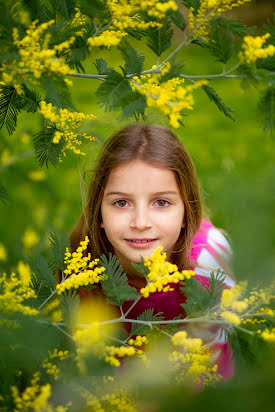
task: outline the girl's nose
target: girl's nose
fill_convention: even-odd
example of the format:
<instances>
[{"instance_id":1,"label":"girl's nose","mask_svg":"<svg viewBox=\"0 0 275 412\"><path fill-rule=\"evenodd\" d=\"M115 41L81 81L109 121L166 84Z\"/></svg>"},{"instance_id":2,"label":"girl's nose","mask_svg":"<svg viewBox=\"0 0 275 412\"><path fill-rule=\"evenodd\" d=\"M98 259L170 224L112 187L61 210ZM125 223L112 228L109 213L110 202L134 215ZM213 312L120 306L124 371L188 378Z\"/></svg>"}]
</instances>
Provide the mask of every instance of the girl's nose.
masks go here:
<instances>
[{"instance_id":1,"label":"girl's nose","mask_svg":"<svg viewBox=\"0 0 275 412\"><path fill-rule=\"evenodd\" d=\"M152 225L150 215L148 208L142 207L138 207L140 208L136 208L133 212L132 218L130 226L131 228L135 228L140 230L144 230L148 228L152 227Z\"/></svg>"}]
</instances>

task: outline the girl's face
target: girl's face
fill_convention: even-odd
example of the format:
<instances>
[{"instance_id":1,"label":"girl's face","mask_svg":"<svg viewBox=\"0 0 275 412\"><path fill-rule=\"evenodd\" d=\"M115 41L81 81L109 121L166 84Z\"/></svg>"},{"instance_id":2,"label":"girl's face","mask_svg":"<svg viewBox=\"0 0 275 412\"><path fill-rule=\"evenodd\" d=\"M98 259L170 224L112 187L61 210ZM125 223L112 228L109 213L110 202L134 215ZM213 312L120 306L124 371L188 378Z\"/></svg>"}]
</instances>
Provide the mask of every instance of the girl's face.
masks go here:
<instances>
[{"instance_id":1,"label":"girl's face","mask_svg":"<svg viewBox=\"0 0 275 412\"><path fill-rule=\"evenodd\" d=\"M139 263L141 257L150 256L158 246L162 246L168 260L183 227L184 213L184 206L177 183L174 172L166 168L152 166L140 160L133 160L112 170L108 179L104 193L101 207L102 221L101 226L105 231L107 237L114 248L114 252L127 274L137 274L129 262Z\"/></svg>"}]
</instances>

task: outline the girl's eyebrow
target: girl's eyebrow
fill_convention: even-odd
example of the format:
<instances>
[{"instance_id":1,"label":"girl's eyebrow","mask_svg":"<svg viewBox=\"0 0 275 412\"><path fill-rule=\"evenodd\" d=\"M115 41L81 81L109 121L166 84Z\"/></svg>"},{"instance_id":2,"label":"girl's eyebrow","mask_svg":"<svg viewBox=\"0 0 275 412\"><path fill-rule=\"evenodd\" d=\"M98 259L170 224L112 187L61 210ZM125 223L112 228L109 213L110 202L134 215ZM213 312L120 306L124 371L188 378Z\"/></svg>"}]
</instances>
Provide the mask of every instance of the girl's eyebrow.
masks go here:
<instances>
[{"instance_id":1,"label":"girl's eyebrow","mask_svg":"<svg viewBox=\"0 0 275 412\"><path fill-rule=\"evenodd\" d=\"M178 192L169 190L167 191L162 191L151 194L151 196L160 196L169 194L170 195L178 195ZM114 195L125 196L132 196L132 194L123 192L116 191L118 192L109 192L105 195L108 196Z\"/></svg>"}]
</instances>

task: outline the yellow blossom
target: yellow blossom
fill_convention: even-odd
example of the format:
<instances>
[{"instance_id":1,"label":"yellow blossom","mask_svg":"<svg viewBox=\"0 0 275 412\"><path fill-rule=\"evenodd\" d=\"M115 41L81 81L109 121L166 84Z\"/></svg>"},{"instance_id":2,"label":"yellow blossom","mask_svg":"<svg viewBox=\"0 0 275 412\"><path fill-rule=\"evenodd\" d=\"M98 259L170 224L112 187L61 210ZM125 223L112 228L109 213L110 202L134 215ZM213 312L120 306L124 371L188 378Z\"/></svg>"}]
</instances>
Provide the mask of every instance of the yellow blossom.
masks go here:
<instances>
[{"instance_id":1,"label":"yellow blossom","mask_svg":"<svg viewBox=\"0 0 275 412\"><path fill-rule=\"evenodd\" d=\"M230 10L233 8L238 7L252 0L200 0L200 6L195 14L193 7L190 7L189 12L188 20L189 26L189 30L192 34L194 39L200 38L207 39L208 33L208 27L210 22L213 18L221 16L225 12Z\"/></svg>"},{"instance_id":2,"label":"yellow blossom","mask_svg":"<svg viewBox=\"0 0 275 412\"><path fill-rule=\"evenodd\" d=\"M186 331L180 331L176 333L175 333L171 339L173 344L177 346L181 346L187 351L191 352L200 350L202 346L202 340L199 338L188 338L187 335Z\"/></svg>"},{"instance_id":3,"label":"yellow blossom","mask_svg":"<svg viewBox=\"0 0 275 412\"><path fill-rule=\"evenodd\" d=\"M225 312L221 312L221 317L232 324L237 326L240 325L241 321L240 317L236 314L229 311L223 311Z\"/></svg>"},{"instance_id":4,"label":"yellow blossom","mask_svg":"<svg viewBox=\"0 0 275 412\"><path fill-rule=\"evenodd\" d=\"M23 235L22 240L23 244L25 248L30 249L39 243L39 238L37 234L33 229L29 228L27 228Z\"/></svg>"},{"instance_id":5,"label":"yellow blossom","mask_svg":"<svg viewBox=\"0 0 275 412\"><path fill-rule=\"evenodd\" d=\"M31 171L28 173L28 177L32 180L35 181L39 181L44 180L46 176L45 171L41 170L33 170L35 171Z\"/></svg>"},{"instance_id":6,"label":"yellow blossom","mask_svg":"<svg viewBox=\"0 0 275 412\"><path fill-rule=\"evenodd\" d=\"M5 261L7 260L7 254L6 249L2 243L0 243L0 260Z\"/></svg>"},{"instance_id":7,"label":"yellow blossom","mask_svg":"<svg viewBox=\"0 0 275 412\"><path fill-rule=\"evenodd\" d=\"M14 272L8 278L6 272L0 276L0 292L1 290L0 299L0 311L7 313L20 312L26 315L34 315L38 314L38 311L24 304L24 302L31 298L36 298L35 291L29 287L24 278L23 282Z\"/></svg>"},{"instance_id":8,"label":"yellow blossom","mask_svg":"<svg viewBox=\"0 0 275 412\"><path fill-rule=\"evenodd\" d=\"M273 330L269 330L267 329L261 332L261 336L264 340L268 342L275 343L275 328L271 329Z\"/></svg>"},{"instance_id":9,"label":"yellow blossom","mask_svg":"<svg viewBox=\"0 0 275 412\"><path fill-rule=\"evenodd\" d=\"M166 253L161 254L162 247L158 247L154 252L149 260L147 256L145 259L145 266L148 266L149 272L147 276L148 282L147 286L141 289L140 292L145 298L149 296L149 294L157 291L160 292L164 290L166 291L173 290L169 287L165 286L171 283L177 283L182 280L187 279L196 274L192 271L186 270L179 272L177 266L165 261L166 257Z\"/></svg>"},{"instance_id":10,"label":"yellow blossom","mask_svg":"<svg viewBox=\"0 0 275 412\"><path fill-rule=\"evenodd\" d=\"M40 111L44 118L51 123L54 123L57 129L54 134L52 142L57 145L61 140L64 144L61 150L64 156L66 156L66 150L72 150L75 154L84 155L86 153L81 152L79 148L82 143L81 138L89 141L95 141L94 137L91 136L84 133L79 134L76 130L81 126L84 120L88 120L96 118L93 114L87 115L80 112L71 112L66 109L59 109L50 103L48 104L44 101L40 101Z\"/></svg>"},{"instance_id":11,"label":"yellow blossom","mask_svg":"<svg viewBox=\"0 0 275 412\"><path fill-rule=\"evenodd\" d=\"M171 67L169 62L162 66L159 73L152 73L140 76L140 77L135 76L132 80L131 86L133 90L138 92L146 97L147 105L150 107L154 107L160 109L164 114L168 116L171 125L177 129L180 125L180 121L182 117L182 110L192 110L194 103L192 91L206 84L208 81L201 81L189 86L183 87L184 80L177 77L175 77L166 81L161 81L162 77L167 73L168 73Z\"/></svg>"},{"instance_id":12,"label":"yellow blossom","mask_svg":"<svg viewBox=\"0 0 275 412\"><path fill-rule=\"evenodd\" d=\"M251 63L256 61L257 59L264 58L275 55L275 45L269 45L266 47L262 47L266 41L270 37L270 33L264 34L266 35L253 37L253 36L244 36L244 42L242 46L243 50L239 55L241 62Z\"/></svg>"},{"instance_id":13,"label":"yellow blossom","mask_svg":"<svg viewBox=\"0 0 275 412\"><path fill-rule=\"evenodd\" d=\"M18 273L23 284L27 286L29 285L31 278L31 270L29 265L24 263L25 262L19 261L18 264Z\"/></svg>"}]
</instances>

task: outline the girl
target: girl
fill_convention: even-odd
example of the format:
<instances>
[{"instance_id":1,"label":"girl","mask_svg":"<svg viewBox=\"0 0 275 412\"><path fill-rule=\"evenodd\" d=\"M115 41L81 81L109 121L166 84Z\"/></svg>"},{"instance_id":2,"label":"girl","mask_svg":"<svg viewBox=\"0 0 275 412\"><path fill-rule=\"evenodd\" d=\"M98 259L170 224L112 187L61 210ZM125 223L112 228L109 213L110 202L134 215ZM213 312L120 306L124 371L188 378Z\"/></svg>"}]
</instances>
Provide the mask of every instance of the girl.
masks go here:
<instances>
[{"instance_id":1,"label":"girl","mask_svg":"<svg viewBox=\"0 0 275 412\"><path fill-rule=\"evenodd\" d=\"M70 239L72 250L75 250L86 235L90 238L89 251L93 259L103 254L115 254L128 277L129 284L139 289L145 286L146 280L131 266L131 262L140 263L141 256L150 256L158 246L162 246L168 260L178 266L179 270L191 269L195 271L197 280L208 286L208 279L212 271L216 271L220 268L227 273L225 282L228 288L234 286L234 281L230 275L228 263L231 253L229 244L223 235L209 222L202 219L202 208L197 177L191 158L176 136L168 129L160 126L144 125L139 124L126 127L111 137L101 152L90 186L87 203L80 218L71 232ZM164 319L172 319L184 312L181 306L185 299L177 284L173 284L173 291L152 293L148 298L141 298L128 315L134 319L146 309L153 307L155 313L161 312ZM214 353L215 361L218 365L218 372L226 380L232 375L231 358L232 354L225 339L215 327L211 329L200 327L189 332L194 336L201 336ZM132 302L128 301L122 306L125 313L131 306ZM83 297L87 291L81 291Z\"/></svg>"}]
</instances>

